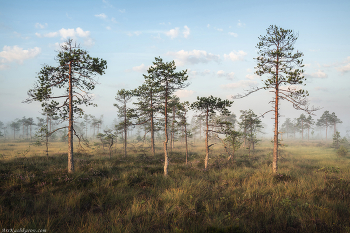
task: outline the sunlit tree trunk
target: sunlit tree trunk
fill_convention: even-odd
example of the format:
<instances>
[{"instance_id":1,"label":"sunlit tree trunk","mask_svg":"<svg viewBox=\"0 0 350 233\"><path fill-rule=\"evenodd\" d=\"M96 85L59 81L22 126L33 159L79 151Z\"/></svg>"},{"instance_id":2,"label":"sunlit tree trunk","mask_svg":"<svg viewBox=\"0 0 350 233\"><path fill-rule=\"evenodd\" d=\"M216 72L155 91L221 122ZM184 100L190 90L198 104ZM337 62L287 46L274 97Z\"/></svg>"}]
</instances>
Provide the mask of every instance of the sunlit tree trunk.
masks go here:
<instances>
[{"instance_id":1,"label":"sunlit tree trunk","mask_svg":"<svg viewBox=\"0 0 350 233\"><path fill-rule=\"evenodd\" d=\"M151 99L150 97L151 105L151 118L150 116L151 124L151 149L154 157L155 155L155 149L154 134L154 121L153 106L153 101L152 90L151 93Z\"/></svg>"},{"instance_id":2,"label":"sunlit tree trunk","mask_svg":"<svg viewBox=\"0 0 350 233\"><path fill-rule=\"evenodd\" d=\"M185 138L186 152L186 166L188 162L188 149L187 136L187 132L186 121L184 127Z\"/></svg>"},{"instance_id":3,"label":"sunlit tree trunk","mask_svg":"<svg viewBox=\"0 0 350 233\"><path fill-rule=\"evenodd\" d=\"M278 66L279 58L277 55L276 74L276 78L275 97L275 124L274 139L273 158L273 165L272 163L273 169L273 173L277 173L278 168L277 164L278 160L278 125L279 109L279 105L278 107L279 101L279 92L278 73ZM278 47L277 45L277 49L278 51Z\"/></svg>"},{"instance_id":4,"label":"sunlit tree trunk","mask_svg":"<svg viewBox=\"0 0 350 233\"><path fill-rule=\"evenodd\" d=\"M166 80L165 95L165 133L164 150L165 159L164 164L164 175L167 176L168 174L168 155L167 146L168 140L167 123L167 112L168 94L168 83Z\"/></svg>"},{"instance_id":5,"label":"sunlit tree trunk","mask_svg":"<svg viewBox=\"0 0 350 233\"><path fill-rule=\"evenodd\" d=\"M125 134L124 139L125 137L124 144L124 157L128 156L127 155L127 115L126 102L124 102L124 136Z\"/></svg>"},{"instance_id":6,"label":"sunlit tree trunk","mask_svg":"<svg viewBox=\"0 0 350 233\"><path fill-rule=\"evenodd\" d=\"M205 165L205 169L207 169L208 165L209 155L209 151L208 138L209 128L208 121L209 109L207 106L206 115L206 133L205 144L206 150Z\"/></svg>"},{"instance_id":7,"label":"sunlit tree trunk","mask_svg":"<svg viewBox=\"0 0 350 233\"><path fill-rule=\"evenodd\" d=\"M72 83L72 73L71 66L72 61L70 61L69 64L69 118L68 137L68 173L73 173L74 171L73 148L73 99L72 88L73 90Z\"/></svg>"}]
</instances>

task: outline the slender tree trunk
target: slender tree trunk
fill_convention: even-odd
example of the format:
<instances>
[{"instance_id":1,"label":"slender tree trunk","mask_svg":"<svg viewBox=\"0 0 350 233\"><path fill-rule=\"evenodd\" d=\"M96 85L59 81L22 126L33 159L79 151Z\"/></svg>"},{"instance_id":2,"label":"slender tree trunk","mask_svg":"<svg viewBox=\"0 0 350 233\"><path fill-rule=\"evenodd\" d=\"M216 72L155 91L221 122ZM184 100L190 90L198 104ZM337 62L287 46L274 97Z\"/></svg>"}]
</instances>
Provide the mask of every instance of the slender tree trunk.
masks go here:
<instances>
[{"instance_id":1,"label":"slender tree trunk","mask_svg":"<svg viewBox=\"0 0 350 233\"><path fill-rule=\"evenodd\" d=\"M208 120L209 110L207 106L206 117L206 135L205 144L206 150L205 165L205 169L207 169L208 165L209 156L209 152L208 137L209 126L208 125Z\"/></svg>"},{"instance_id":2,"label":"slender tree trunk","mask_svg":"<svg viewBox=\"0 0 350 233\"><path fill-rule=\"evenodd\" d=\"M187 138L187 134L186 121L184 127L185 138L186 152L186 166L188 162L188 147Z\"/></svg>"},{"instance_id":3,"label":"slender tree trunk","mask_svg":"<svg viewBox=\"0 0 350 233\"><path fill-rule=\"evenodd\" d=\"M164 150L165 157L164 164L164 176L167 176L168 174L168 155L167 146L168 140L167 123L167 112L168 94L168 81L166 81L165 96L165 133Z\"/></svg>"},{"instance_id":4,"label":"slender tree trunk","mask_svg":"<svg viewBox=\"0 0 350 233\"><path fill-rule=\"evenodd\" d=\"M151 124L151 147L153 155L154 157L155 155L155 149L154 134L154 124L153 109L153 95L151 90L151 99L150 97L151 105L151 118L150 116Z\"/></svg>"},{"instance_id":5,"label":"slender tree trunk","mask_svg":"<svg viewBox=\"0 0 350 233\"><path fill-rule=\"evenodd\" d=\"M174 105L172 109L173 113L172 125L171 134L171 151L173 150L174 146L174 132L175 128L174 130L175 118L175 107Z\"/></svg>"},{"instance_id":6,"label":"slender tree trunk","mask_svg":"<svg viewBox=\"0 0 350 233\"><path fill-rule=\"evenodd\" d=\"M49 142L48 141L48 131L46 134L46 143L45 141L46 147L46 152L47 160L49 156L48 153L48 146Z\"/></svg>"},{"instance_id":7,"label":"slender tree trunk","mask_svg":"<svg viewBox=\"0 0 350 233\"><path fill-rule=\"evenodd\" d=\"M175 144L175 119L176 115L175 110L176 110L174 106L173 108L173 138L172 147L174 150Z\"/></svg>"},{"instance_id":8,"label":"slender tree trunk","mask_svg":"<svg viewBox=\"0 0 350 233\"><path fill-rule=\"evenodd\" d=\"M232 160L233 161L235 153L235 138L234 136L232 141L233 143L233 147L232 150L233 148L232 152L233 150L232 154L232 158L231 156Z\"/></svg>"},{"instance_id":9,"label":"slender tree trunk","mask_svg":"<svg viewBox=\"0 0 350 233\"><path fill-rule=\"evenodd\" d=\"M245 124L244 129L244 146L246 149L247 141L246 143L247 139L247 135L246 137L247 133L247 128Z\"/></svg>"},{"instance_id":10,"label":"slender tree trunk","mask_svg":"<svg viewBox=\"0 0 350 233\"><path fill-rule=\"evenodd\" d=\"M126 113L127 115L126 110L126 103L124 103L124 133L125 137L124 146L124 157L128 156L127 155L127 127L126 122L127 118Z\"/></svg>"},{"instance_id":11,"label":"slender tree trunk","mask_svg":"<svg viewBox=\"0 0 350 233\"><path fill-rule=\"evenodd\" d=\"M49 120L50 124L50 131L48 132L52 132L52 120L50 116Z\"/></svg>"},{"instance_id":12,"label":"slender tree trunk","mask_svg":"<svg viewBox=\"0 0 350 233\"><path fill-rule=\"evenodd\" d=\"M303 139L303 119L302 121L302 141Z\"/></svg>"},{"instance_id":13,"label":"slender tree trunk","mask_svg":"<svg viewBox=\"0 0 350 233\"><path fill-rule=\"evenodd\" d=\"M46 147L46 155L48 159L48 145L49 133L48 129L49 125L48 126L49 118L47 114L47 120L46 118L47 122L46 121L47 125L45 126L47 126L46 133L46 143L45 141Z\"/></svg>"},{"instance_id":14,"label":"slender tree trunk","mask_svg":"<svg viewBox=\"0 0 350 233\"><path fill-rule=\"evenodd\" d=\"M201 141L202 133L202 120L200 117L199 122L199 127L200 133L199 131L200 138L199 138Z\"/></svg>"},{"instance_id":15,"label":"slender tree trunk","mask_svg":"<svg viewBox=\"0 0 350 233\"><path fill-rule=\"evenodd\" d=\"M279 90L278 69L278 65L279 59L277 55L276 75L276 81L275 100L275 122L274 139L273 158L273 163L272 165L273 169L273 173L277 173L278 167L277 163L278 161L278 123L279 111L278 107L279 101ZM278 51L278 46L277 49Z\"/></svg>"},{"instance_id":16,"label":"slender tree trunk","mask_svg":"<svg viewBox=\"0 0 350 233\"><path fill-rule=\"evenodd\" d=\"M327 140L327 133L328 125L326 123L326 142Z\"/></svg>"},{"instance_id":17,"label":"slender tree trunk","mask_svg":"<svg viewBox=\"0 0 350 233\"><path fill-rule=\"evenodd\" d=\"M72 70L71 72L72 61L70 61L69 64L69 119L68 138L68 173L73 173L74 171L73 148L73 100L72 87L73 89L72 80Z\"/></svg>"}]
</instances>

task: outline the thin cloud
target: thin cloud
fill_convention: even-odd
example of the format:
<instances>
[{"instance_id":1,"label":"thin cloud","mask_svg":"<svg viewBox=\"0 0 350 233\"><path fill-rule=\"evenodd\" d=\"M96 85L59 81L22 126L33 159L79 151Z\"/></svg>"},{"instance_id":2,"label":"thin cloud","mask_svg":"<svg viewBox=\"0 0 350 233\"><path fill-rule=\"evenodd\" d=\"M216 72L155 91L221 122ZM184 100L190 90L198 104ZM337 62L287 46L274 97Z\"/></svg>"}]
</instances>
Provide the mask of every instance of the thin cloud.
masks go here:
<instances>
[{"instance_id":1,"label":"thin cloud","mask_svg":"<svg viewBox=\"0 0 350 233\"><path fill-rule=\"evenodd\" d=\"M182 98L186 98L191 96L196 92L192 90L179 90L174 93L174 94L179 97Z\"/></svg>"},{"instance_id":2,"label":"thin cloud","mask_svg":"<svg viewBox=\"0 0 350 233\"><path fill-rule=\"evenodd\" d=\"M46 34L45 33L44 37L50 37L48 38L55 37L59 34L56 32L51 32Z\"/></svg>"},{"instance_id":3,"label":"thin cloud","mask_svg":"<svg viewBox=\"0 0 350 233\"><path fill-rule=\"evenodd\" d=\"M140 66L136 66L131 69L134 71L143 73L147 72L147 71L150 67L151 66L146 66L142 63Z\"/></svg>"},{"instance_id":4,"label":"thin cloud","mask_svg":"<svg viewBox=\"0 0 350 233\"><path fill-rule=\"evenodd\" d=\"M228 34L234 37L238 37L238 34L233 32L228 32Z\"/></svg>"},{"instance_id":5,"label":"thin cloud","mask_svg":"<svg viewBox=\"0 0 350 233\"><path fill-rule=\"evenodd\" d=\"M256 78L260 76L253 74L247 74L245 77L250 80L254 80Z\"/></svg>"},{"instance_id":6,"label":"thin cloud","mask_svg":"<svg viewBox=\"0 0 350 233\"><path fill-rule=\"evenodd\" d=\"M49 25L47 23L43 24L37 23L35 25L36 28L43 29L47 27Z\"/></svg>"},{"instance_id":7,"label":"thin cloud","mask_svg":"<svg viewBox=\"0 0 350 233\"><path fill-rule=\"evenodd\" d=\"M345 73L349 72L350 70L350 56L349 56L344 63L348 63L343 66L337 68L337 70L344 74Z\"/></svg>"},{"instance_id":8,"label":"thin cloud","mask_svg":"<svg viewBox=\"0 0 350 233\"><path fill-rule=\"evenodd\" d=\"M127 32L126 34L131 37L132 36L136 35L137 36L141 35L143 33L139 31L134 31L136 32Z\"/></svg>"},{"instance_id":9,"label":"thin cloud","mask_svg":"<svg viewBox=\"0 0 350 233\"><path fill-rule=\"evenodd\" d=\"M308 74L310 73L305 73L305 76L311 78L322 78L320 79L325 78L329 77L328 76L326 73L320 70L317 71L313 73Z\"/></svg>"},{"instance_id":10,"label":"thin cloud","mask_svg":"<svg viewBox=\"0 0 350 233\"><path fill-rule=\"evenodd\" d=\"M198 76L205 76L211 73L211 71L207 69L206 69L203 71L197 71L189 69L188 68L188 73L187 71L189 78L189 79L194 78Z\"/></svg>"},{"instance_id":11,"label":"thin cloud","mask_svg":"<svg viewBox=\"0 0 350 233\"><path fill-rule=\"evenodd\" d=\"M103 13L95 15L95 17L102 19L107 19L107 15L106 15Z\"/></svg>"},{"instance_id":12,"label":"thin cloud","mask_svg":"<svg viewBox=\"0 0 350 233\"><path fill-rule=\"evenodd\" d=\"M241 22L239 19L237 25L239 27L245 27L246 24Z\"/></svg>"},{"instance_id":13,"label":"thin cloud","mask_svg":"<svg viewBox=\"0 0 350 233\"><path fill-rule=\"evenodd\" d=\"M232 72L228 73L223 71L224 70L219 70L217 73L218 77L225 77L230 80L233 80L235 75L234 72Z\"/></svg>"},{"instance_id":14,"label":"thin cloud","mask_svg":"<svg viewBox=\"0 0 350 233\"><path fill-rule=\"evenodd\" d=\"M182 66L185 64L190 64L207 63L213 61L219 62L221 56L210 53L206 53L208 52L201 50L197 50L187 51L181 50L177 52L167 52L167 54L165 55L171 56L176 58L175 62L177 66Z\"/></svg>"},{"instance_id":15,"label":"thin cloud","mask_svg":"<svg viewBox=\"0 0 350 233\"><path fill-rule=\"evenodd\" d=\"M252 80L240 80L240 81L233 83L226 84L222 85L221 86L222 89L234 89L238 88L247 87L256 86L257 84L257 82Z\"/></svg>"},{"instance_id":16,"label":"thin cloud","mask_svg":"<svg viewBox=\"0 0 350 233\"><path fill-rule=\"evenodd\" d=\"M102 0L102 1L105 5L107 7L114 8L114 6L110 4L107 0Z\"/></svg>"},{"instance_id":17,"label":"thin cloud","mask_svg":"<svg viewBox=\"0 0 350 233\"><path fill-rule=\"evenodd\" d=\"M347 64L347 65L337 68L340 72L345 73L349 72L350 70L350 63Z\"/></svg>"},{"instance_id":18,"label":"thin cloud","mask_svg":"<svg viewBox=\"0 0 350 233\"><path fill-rule=\"evenodd\" d=\"M224 54L224 58L227 59L231 59L229 60L235 61L244 60L244 58L247 54L247 53L241 50L237 52L235 51L233 51L227 55L228 54Z\"/></svg>"},{"instance_id":19,"label":"thin cloud","mask_svg":"<svg viewBox=\"0 0 350 233\"><path fill-rule=\"evenodd\" d=\"M187 38L190 34L190 29L189 26L188 28L186 24L184 27L185 28L183 32L184 38Z\"/></svg>"},{"instance_id":20,"label":"thin cloud","mask_svg":"<svg viewBox=\"0 0 350 233\"><path fill-rule=\"evenodd\" d=\"M89 47L92 47L90 46L94 45L94 41L90 36L90 31L84 31L82 28L78 27L75 29L67 29L63 28L56 32L52 32L45 34L35 33L36 36L40 38L45 37L55 37L60 36L62 40L69 38L75 39L75 41L77 37L83 38L84 40L84 44Z\"/></svg>"},{"instance_id":21,"label":"thin cloud","mask_svg":"<svg viewBox=\"0 0 350 233\"><path fill-rule=\"evenodd\" d=\"M179 28L177 27L173 29L172 29L165 33L165 34L171 38L172 39L176 38L178 36L179 32Z\"/></svg>"},{"instance_id":22,"label":"thin cloud","mask_svg":"<svg viewBox=\"0 0 350 233\"><path fill-rule=\"evenodd\" d=\"M114 17L112 17L111 20L111 22L116 23L118 23Z\"/></svg>"},{"instance_id":23,"label":"thin cloud","mask_svg":"<svg viewBox=\"0 0 350 233\"><path fill-rule=\"evenodd\" d=\"M2 52L0 52L0 57L5 58L1 61L2 63L6 62L10 62L15 61L20 64L22 64L24 60L26 60L34 58L40 54L41 53L41 49L39 47L35 47L32 49L25 50L15 45L16 46L10 47L12 46L4 46Z\"/></svg>"}]
</instances>

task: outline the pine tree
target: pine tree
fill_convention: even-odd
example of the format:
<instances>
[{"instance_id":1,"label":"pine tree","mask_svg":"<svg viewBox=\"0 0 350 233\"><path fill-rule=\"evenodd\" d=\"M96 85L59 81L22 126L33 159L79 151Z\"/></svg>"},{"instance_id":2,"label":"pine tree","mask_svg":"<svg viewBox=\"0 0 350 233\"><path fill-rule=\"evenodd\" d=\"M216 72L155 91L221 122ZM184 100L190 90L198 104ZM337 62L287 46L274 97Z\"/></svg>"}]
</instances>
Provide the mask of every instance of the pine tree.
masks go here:
<instances>
[{"instance_id":1,"label":"pine tree","mask_svg":"<svg viewBox=\"0 0 350 233\"><path fill-rule=\"evenodd\" d=\"M160 58L155 57L155 63L154 61L152 66L148 69L148 76L145 76L146 81L150 80L150 82L154 83L160 90L159 96L163 104L164 104L162 108L164 116L164 132L165 136L164 145L164 153L165 157L164 164L164 175L167 176L168 172L168 148L167 150L168 142L168 101L175 91L184 88L189 85L185 83L188 78L187 74L187 70L179 71L181 72L176 72L176 67L174 61L169 62L165 62Z\"/></svg>"},{"instance_id":2,"label":"pine tree","mask_svg":"<svg viewBox=\"0 0 350 233\"><path fill-rule=\"evenodd\" d=\"M303 110L310 114L310 113L318 109L309 109L307 100L308 92L302 89L298 89L295 85L302 85L306 79L303 75L304 70L298 69L304 67L300 58L304 55L300 52L293 53L294 49L294 45L298 37L292 30L287 30L271 25L267 30L267 35L258 37L260 41L257 45L259 55L256 59L257 61L256 74L260 76L266 74L271 76L264 81L264 87L260 88L257 88L243 96L241 95L236 96L235 98L242 98L261 89L270 90L274 93L274 97L271 103L273 104L273 108L265 113L274 112L274 137L273 160L272 167L273 173L277 173L278 167L278 152L279 140L278 136L279 112L279 108L280 100L286 100L292 103L294 108L298 110ZM287 84L288 88L280 88Z\"/></svg>"},{"instance_id":3,"label":"pine tree","mask_svg":"<svg viewBox=\"0 0 350 233\"><path fill-rule=\"evenodd\" d=\"M96 75L102 75L107 67L107 62L102 59L90 57L87 51L83 50L78 46L74 45L72 40L68 39L62 46L56 57L56 61L59 63L57 67L46 65L42 68L38 74L38 78L34 88L28 91L29 98L25 102L29 103L33 101L38 101L42 103L43 111L46 112L50 111L59 115L61 119L68 120L69 124L68 129L68 172L70 173L74 172L73 145L73 135L75 135L73 124L74 120L74 114L82 116L84 112L78 105L83 105L87 106L91 105L96 106L91 102L92 97L89 93L89 91L94 89L97 82L92 78ZM53 88L65 88L65 94L53 95ZM81 94L83 90L85 94ZM62 100L61 104L58 100Z\"/></svg>"},{"instance_id":4,"label":"pine tree","mask_svg":"<svg viewBox=\"0 0 350 233\"><path fill-rule=\"evenodd\" d=\"M218 111L224 114L228 114L230 113L227 108L228 107L232 106L233 101L225 100L221 100L221 98L213 97L214 96L210 96L208 97L197 97L197 101L191 104L191 108L195 110L200 112L201 114L205 116L206 127L205 136L206 134L205 143L206 154L205 159L205 168L206 170L208 166L209 154L209 148L213 145L209 145L209 132L214 130L209 130L209 126L213 126L209 124L209 120L210 114L211 114L215 115Z\"/></svg>"}]
</instances>

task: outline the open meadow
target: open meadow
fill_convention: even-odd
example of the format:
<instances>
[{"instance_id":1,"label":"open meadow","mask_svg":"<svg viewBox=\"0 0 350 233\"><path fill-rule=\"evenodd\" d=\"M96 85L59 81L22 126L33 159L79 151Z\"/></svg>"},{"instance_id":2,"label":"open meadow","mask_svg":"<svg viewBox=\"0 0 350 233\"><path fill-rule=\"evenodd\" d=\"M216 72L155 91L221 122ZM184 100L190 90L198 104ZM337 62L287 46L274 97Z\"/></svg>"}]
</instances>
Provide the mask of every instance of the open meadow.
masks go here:
<instances>
[{"instance_id":1,"label":"open meadow","mask_svg":"<svg viewBox=\"0 0 350 233\"><path fill-rule=\"evenodd\" d=\"M350 156L339 157L333 148L321 141L304 142L300 141L287 141L281 151L278 175L272 175L272 143L268 141L261 142L250 156L244 148L238 150L233 161L228 161L222 146L216 144L211 151L208 170L204 170L204 145L200 143L190 146L189 163L185 165L185 155L183 147L180 142L170 154L169 175L164 177L163 172L164 156L162 152L161 144L157 144L157 155L153 156L137 144L131 145L127 157L122 156L122 148L114 149L110 159L108 149L96 143L88 149L75 154L76 173L67 174L67 144L60 142L50 142L49 158L44 154L44 146L36 147L27 142L2 141L0 145L1 160L0 165L0 225L4 228L46 229L46 232L350 232Z\"/></svg>"}]
</instances>

